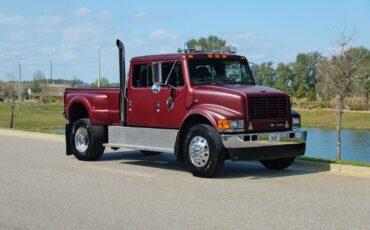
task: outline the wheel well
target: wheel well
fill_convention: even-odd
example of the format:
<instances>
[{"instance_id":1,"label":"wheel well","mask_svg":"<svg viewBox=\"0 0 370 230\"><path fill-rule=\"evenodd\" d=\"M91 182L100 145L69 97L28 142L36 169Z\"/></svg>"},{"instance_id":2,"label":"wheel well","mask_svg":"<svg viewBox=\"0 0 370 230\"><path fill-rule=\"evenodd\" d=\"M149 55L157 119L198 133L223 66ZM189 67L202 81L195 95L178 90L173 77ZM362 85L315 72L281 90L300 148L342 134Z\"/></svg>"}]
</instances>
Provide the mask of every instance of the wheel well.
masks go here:
<instances>
[{"instance_id":1,"label":"wheel well","mask_svg":"<svg viewBox=\"0 0 370 230\"><path fill-rule=\"evenodd\" d=\"M205 117L201 115L192 115L186 119L181 128L181 130L186 130L190 127L199 124L207 124L211 126L212 126L211 122Z\"/></svg>"},{"instance_id":2,"label":"wheel well","mask_svg":"<svg viewBox=\"0 0 370 230\"><path fill-rule=\"evenodd\" d=\"M74 103L70 108L69 113L69 117L70 123L72 123L77 120L83 118L89 118L89 115L86 109L82 104L78 103Z\"/></svg>"}]
</instances>

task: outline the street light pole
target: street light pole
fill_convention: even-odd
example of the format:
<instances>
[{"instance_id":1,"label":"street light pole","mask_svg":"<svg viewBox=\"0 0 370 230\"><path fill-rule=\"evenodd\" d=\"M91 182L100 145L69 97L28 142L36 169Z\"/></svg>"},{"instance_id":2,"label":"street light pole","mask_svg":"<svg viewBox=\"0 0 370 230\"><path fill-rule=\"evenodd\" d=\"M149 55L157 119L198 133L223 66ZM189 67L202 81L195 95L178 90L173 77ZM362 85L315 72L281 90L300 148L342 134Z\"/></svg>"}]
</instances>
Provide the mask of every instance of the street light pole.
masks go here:
<instances>
[{"instance_id":1,"label":"street light pole","mask_svg":"<svg viewBox=\"0 0 370 230\"><path fill-rule=\"evenodd\" d=\"M53 74L52 69L52 60L50 63L50 72L51 82L51 86L53 83L53 79L52 72Z\"/></svg>"},{"instance_id":2,"label":"street light pole","mask_svg":"<svg viewBox=\"0 0 370 230\"><path fill-rule=\"evenodd\" d=\"M100 45L98 48L98 67L99 71L98 82L98 87L100 87L100 83L101 73L101 69L100 54Z\"/></svg>"},{"instance_id":3,"label":"street light pole","mask_svg":"<svg viewBox=\"0 0 370 230\"><path fill-rule=\"evenodd\" d=\"M98 87L100 87L101 70L101 66L100 55L100 46L96 45L95 46L98 50L98 85L97 83Z\"/></svg>"},{"instance_id":4,"label":"street light pole","mask_svg":"<svg viewBox=\"0 0 370 230\"><path fill-rule=\"evenodd\" d=\"M22 63L18 62L19 66L19 77L18 92L18 100L20 104L21 101L21 64Z\"/></svg>"}]
</instances>

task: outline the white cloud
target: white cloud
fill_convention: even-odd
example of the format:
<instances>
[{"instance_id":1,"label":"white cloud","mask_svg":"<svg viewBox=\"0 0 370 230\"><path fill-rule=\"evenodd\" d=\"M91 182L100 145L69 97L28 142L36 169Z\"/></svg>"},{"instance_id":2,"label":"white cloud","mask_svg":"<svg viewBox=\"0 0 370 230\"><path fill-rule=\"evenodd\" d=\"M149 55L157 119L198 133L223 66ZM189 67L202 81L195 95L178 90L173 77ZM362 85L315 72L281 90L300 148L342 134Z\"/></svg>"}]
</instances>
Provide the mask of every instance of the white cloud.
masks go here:
<instances>
[{"instance_id":1,"label":"white cloud","mask_svg":"<svg viewBox=\"0 0 370 230\"><path fill-rule=\"evenodd\" d=\"M39 49L40 53L44 55L51 55L55 53L56 52L56 48L52 47L42 47L40 48Z\"/></svg>"},{"instance_id":2,"label":"white cloud","mask_svg":"<svg viewBox=\"0 0 370 230\"><path fill-rule=\"evenodd\" d=\"M155 30L150 33L150 37L153 39L158 40L174 40L178 37L177 36L170 32L163 30Z\"/></svg>"},{"instance_id":3,"label":"white cloud","mask_svg":"<svg viewBox=\"0 0 370 230\"><path fill-rule=\"evenodd\" d=\"M63 36L64 40L68 42L73 42L84 41L89 40L94 38L96 34L96 30L91 26L74 26L76 27L71 27L65 28Z\"/></svg>"},{"instance_id":4,"label":"white cloud","mask_svg":"<svg viewBox=\"0 0 370 230\"><path fill-rule=\"evenodd\" d=\"M142 11L141 11L137 13L136 12L135 19L142 19L146 17L147 15L147 13Z\"/></svg>"},{"instance_id":5,"label":"white cloud","mask_svg":"<svg viewBox=\"0 0 370 230\"><path fill-rule=\"evenodd\" d=\"M8 16L1 14L0 15L0 26L4 25L5 26L17 26L22 23L24 22L24 18L23 17L18 15L14 16Z\"/></svg>"},{"instance_id":6,"label":"white cloud","mask_svg":"<svg viewBox=\"0 0 370 230\"><path fill-rule=\"evenodd\" d=\"M21 29L21 30L16 31L9 33L4 36L0 37L6 41L24 41L25 39L26 34L24 30Z\"/></svg>"},{"instance_id":7,"label":"white cloud","mask_svg":"<svg viewBox=\"0 0 370 230\"><path fill-rule=\"evenodd\" d=\"M172 19L168 16L161 13L155 12L149 12L139 11L134 15L134 19L137 20L170 20Z\"/></svg>"},{"instance_id":8,"label":"white cloud","mask_svg":"<svg viewBox=\"0 0 370 230\"><path fill-rule=\"evenodd\" d=\"M104 10L100 12L98 16L100 20L106 20L110 18L111 16L111 14L107 11Z\"/></svg>"},{"instance_id":9,"label":"white cloud","mask_svg":"<svg viewBox=\"0 0 370 230\"><path fill-rule=\"evenodd\" d=\"M76 11L75 10L74 16L78 16L77 17L86 15L90 13L91 11L91 9L85 6L84 6L80 8Z\"/></svg>"},{"instance_id":10,"label":"white cloud","mask_svg":"<svg viewBox=\"0 0 370 230\"><path fill-rule=\"evenodd\" d=\"M66 51L66 52L61 53L61 59L64 60L72 60L76 58L76 56L74 52L70 51Z\"/></svg>"},{"instance_id":11,"label":"white cloud","mask_svg":"<svg viewBox=\"0 0 370 230\"><path fill-rule=\"evenodd\" d=\"M36 23L41 26L45 26L47 27L52 26L56 26L63 22L64 18L63 16L57 15L44 15L36 20Z\"/></svg>"}]
</instances>

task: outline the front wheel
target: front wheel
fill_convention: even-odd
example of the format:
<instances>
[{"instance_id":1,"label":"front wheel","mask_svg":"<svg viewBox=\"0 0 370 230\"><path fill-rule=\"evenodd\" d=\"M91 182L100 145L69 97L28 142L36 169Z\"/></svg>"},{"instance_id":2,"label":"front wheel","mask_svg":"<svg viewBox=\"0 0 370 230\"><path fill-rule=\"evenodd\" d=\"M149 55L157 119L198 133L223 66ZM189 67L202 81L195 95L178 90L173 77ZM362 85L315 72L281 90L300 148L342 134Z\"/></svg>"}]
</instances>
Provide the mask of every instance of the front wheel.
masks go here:
<instances>
[{"instance_id":1,"label":"front wheel","mask_svg":"<svg viewBox=\"0 0 370 230\"><path fill-rule=\"evenodd\" d=\"M296 157L288 157L288 158L270 159L266 160L262 160L260 161L262 165L268 169L275 170L280 170L284 169L288 167L294 162L295 158Z\"/></svg>"},{"instance_id":2,"label":"front wheel","mask_svg":"<svg viewBox=\"0 0 370 230\"><path fill-rule=\"evenodd\" d=\"M92 126L89 119L85 118L84 119L80 119L74 122L71 133L71 139L70 139L72 151L75 156L78 160L91 161L99 159L103 153L105 148L103 145L104 139L105 131L103 126Z\"/></svg>"},{"instance_id":3,"label":"front wheel","mask_svg":"<svg viewBox=\"0 0 370 230\"><path fill-rule=\"evenodd\" d=\"M184 147L184 158L187 169L195 176L200 177L212 177L216 175L220 171L223 166L225 157L225 152L220 136L211 126L203 124L199 124L194 126L190 128L186 135Z\"/></svg>"}]
</instances>

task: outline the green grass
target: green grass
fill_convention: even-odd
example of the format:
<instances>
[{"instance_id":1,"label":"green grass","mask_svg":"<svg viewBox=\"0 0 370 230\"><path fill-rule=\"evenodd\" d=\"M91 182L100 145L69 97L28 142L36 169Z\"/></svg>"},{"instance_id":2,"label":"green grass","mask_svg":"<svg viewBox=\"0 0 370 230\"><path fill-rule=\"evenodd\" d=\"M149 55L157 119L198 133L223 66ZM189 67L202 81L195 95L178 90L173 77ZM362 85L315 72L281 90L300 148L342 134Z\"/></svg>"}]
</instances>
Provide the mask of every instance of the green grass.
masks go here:
<instances>
[{"instance_id":1,"label":"green grass","mask_svg":"<svg viewBox=\"0 0 370 230\"><path fill-rule=\"evenodd\" d=\"M14 129L45 132L50 132L51 129L59 128L63 128L66 121L62 116L63 108L63 104L30 104L22 103L20 112L18 106L15 110L14 125ZM335 128L335 119L336 121L335 111L331 110L297 110L301 113L303 127ZM356 112L345 112L343 115L343 128L347 129L370 130L370 113ZM0 103L0 127L9 128L10 113L10 109L8 105L4 103Z\"/></svg>"},{"instance_id":2,"label":"green grass","mask_svg":"<svg viewBox=\"0 0 370 230\"><path fill-rule=\"evenodd\" d=\"M318 158L312 157L300 156L302 157L297 157L298 160L309 161L313 162L326 163L332 163L344 165L361 166L366 167L370 167L370 163L367 163L355 161L343 160L339 161L325 158Z\"/></svg>"},{"instance_id":3,"label":"green grass","mask_svg":"<svg viewBox=\"0 0 370 230\"><path fill-rule=\"evenodd\" d=\"M18 105L15 109L14 124L14 129L41 132L54 133L50 130L58 128L63 128L67 122L64 118L62 114L63 110L63 104L31 104L21 103L21 111ZM4 103L0 103L0 127L5 128L9 128L10 122L10 107Z\"/></svg>"},{"instance_id":4,"label":"green grass","mask_svg":"<svg viewBox=\"0 0 370 230\"><path fill-rule=\"evenodd\" d=\"M301 114L302 124L303 127L310 127L331 128L335 129L336 121L336 115L334 110L296 110ZM342 127L345 129L370 130L370 113L358 112L344 112L343 115Z\"/></svg>"}]
</instances>

